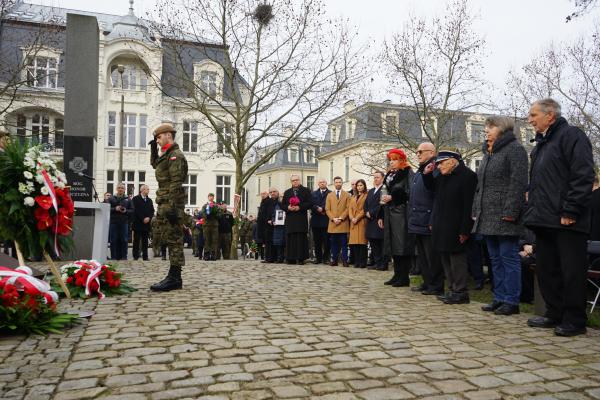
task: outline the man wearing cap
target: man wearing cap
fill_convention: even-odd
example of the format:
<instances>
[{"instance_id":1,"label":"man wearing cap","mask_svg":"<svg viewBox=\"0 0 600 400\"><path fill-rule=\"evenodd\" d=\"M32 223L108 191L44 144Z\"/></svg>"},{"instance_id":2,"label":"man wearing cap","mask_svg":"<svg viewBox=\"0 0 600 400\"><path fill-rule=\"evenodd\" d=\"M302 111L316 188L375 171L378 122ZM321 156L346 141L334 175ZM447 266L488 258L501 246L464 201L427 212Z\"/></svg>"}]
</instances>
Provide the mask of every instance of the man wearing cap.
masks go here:
<instances>
[{"instance_id":1,"label":"man wearing cap","mask_svg":"<svg viewBox=\"0 0 600 400\"><path fill-rule=\"evenodd\" d=\"M158 236L161 238L161 242L167 246L169 251L170 268L166 277L161 281L151 286L152 291L169 291L182 288L181 270L185 263L183 249L183 237L184 209L186 201L186 195L183 185L188 173L188 164L183 153L174 141L176 131L170 123L162 123L154 132L154 140L150 142L151 148L151 163L155 171L155 176L158 183L158 189L156 195L156 202L158 206L157 219Z\"/></svg>"},{"instance_id":2,"label":"man wearing cap","mask_svg":"<svg viewBox=\"0 0 600 400\"><path fill-rule=\"evenodd\" d=\"M467 288L468 272L466 257L466 244L473 225L472 212L472 205L477 183L477 175L465 166L459 152L447 150L439 152L435 163L428 164L423 171L423 182L428 189L435 192L431 221L432 243L433 250L438 252L448 283L449 292L445 295L437 297L446 304L465 304L470 302ZM440 174L434 177L433 172L436 164Z\"/></svg>"},{"instance_id":3,"label":"man wearing cap","mask_svg":"<svg viewBox=\"0 0 600 400\"><path fill-rule=\"evenodd\" d=\"M208 193L208 202L204 204L201 211L201 215L204 220L203 229L203 233L205 242L204 249L204 261L216 261L219 245L219 221L221 212L217 204L214 200L215 196L213 193Z\"/></svg>"}]
</instances>

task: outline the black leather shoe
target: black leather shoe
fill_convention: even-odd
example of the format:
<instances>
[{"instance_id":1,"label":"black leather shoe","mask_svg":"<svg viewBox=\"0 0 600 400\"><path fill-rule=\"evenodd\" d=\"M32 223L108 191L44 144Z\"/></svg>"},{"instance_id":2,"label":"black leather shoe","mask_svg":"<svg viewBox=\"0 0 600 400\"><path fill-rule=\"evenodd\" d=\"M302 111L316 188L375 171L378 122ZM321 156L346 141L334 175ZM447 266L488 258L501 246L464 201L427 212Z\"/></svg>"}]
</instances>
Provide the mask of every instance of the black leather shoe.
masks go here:
<instances>
[{"instance_id":1,"label":"black leather shoe","mask_svg":"<svg viewBox=\"0 0 600 400\"><path fill-rule=\"evenodd\" d=\"M488 304L485 305L481 307L482 310L488 312L492 312L496 310L501 307L504 303L499 301L494 300L492 303Z\"/></svg>"},{"instance_id":2,"label":"black leather shoe","mask_svg":"<svg viewBox=\"0 0 600 400\"><path fill-rule=\"evenodd\" d=\"M391 279L385 282L384 281L384 285L391 285L397 282L398 280L399 279L395 276L394 275Z\"/></svg>"},{"instance_id":3,"label":"black leather shoe","mask_svg":"<svg viewBox=\"0 0 600 400\"><path fill-rule=\"evenodd\" d=\"M425 285L424 284L414 287L411 288L411 291L416 292L421 292L427 289Z\"/></svg>"},{"instance_id":4,"label":"black leather shoe","mask_svg":"<svg viewBox=\"0 0 600 400\"><path fill-rule=\"evenodd\" d=\"M297 260L297 265L304 265L304 260Z\"/></svg>"},{"instance_id":5,"label":"black leather shoe","mask_svg":"<svg viewBox=\"0 0 600 400\"><path fill-rule=\"evenodd\" d=\"M448 297L444 300L445 305L446 304L469 304L470 300L468 294L464 293L458 294L459 293L455 293Z\"/></svg>"},{"instance_id":6,"label":"black leather shoe","mask_svg":"<svg viewBox=\"0 0 600 400\"><path fill-rule=\"evenodd\" d=\"M443 302L453 294L450 292L446 292L448 293L442 293L436 296L437 299Z\"/></svg>"},{"instance_id":7,"label":"black leather shoe","mask_svg":"<svg viewBox=\"0 0 600 400\"><path fill-rule=\"evenodd\" d=\"M181 267L175 266L171 266L167 275L163 280L153 285L149 288L153 291L168 291L180 289L182 288Z\"/></svg>"},{"instance_id":8,"label":"black leather shoe","mask_svg":"<svg viewBox=\"0 0 600 400\"><path fill-rule=\"evenodd\" d=\"M163 258L161 259L166 261L167 260L166 255L164 255L161 257Z\"/></svg>"},{"instance_id":9,"label":"black leather shoe","mask_svg":"<svg viewBox=\"0 0 600 400\"><path fill-rule=\"evenodd\" d=\"M508 315L519 314L520 312L519 305L503 304L501 306L497 308L494 312L495 315Z\"/></svg>"},{"instance_id":10,"label":"black leather shoe","mask_svg":"<svg viewBox=\"0 0 600 400\"><path fill-rule=\"evenodd\" d=\"M410 285L410 281L406 281L400 280L396 282L391 284L392 287L409 287Z\"/></svg>"},{"instance_id":11,"label":"black leather shoe","mask_svg":"<svg viewBox=\"0 0 600 400\"><path fill-rule=\"evenodd\" d=\"M562 324L558 326L554 329L554 331L555 335L559 336L570 337L578 335L585 334L586 332L586 327L576 327L575 325L571 324Z\"/></svg>"},{"instance_id":12,"label":"black leather shoe","mask_svg":"<svg viewBox=\"0 0 600 400\"><path fill-rule=\"evenodd\" d=\"M313 263L311 264L313 264L317 265L315 264L321 264L322 262L323 261L316 260L311 262Z\"/></svg>"},{"instance_id":13,"label":"black leather shoe","mask_svg":"<svg viewBox=\"0 0 600 400\"><path fill-rule=\"evenodd\" d=\"M147 258L143 258L143 261L149 261L149 258L145 257Z\"/></svg>"},{"instance_id":14,"label":"black leather shoe","mask_svg":"<svg viewBox=\"0 0 600 400\"><path fill-rule=\"evenodd\" d=\"M527 324L528 326L536 328L553 328L559 325L559 321L549 318L542 316L536 316L538 317L533 317L529 319L528 318Z\"/></svg>"},{"instance_id":15,"label":"black leather shoe","mask_svg":"<svg viewBox=\"0 0 600 400\"><path fill-rule=\"evenodd\" d=\"M427 289L420 292L424 295L434 295L438 296L443 295L443 291L439 290L431 289Z\"/></svg>"}]
</instances>

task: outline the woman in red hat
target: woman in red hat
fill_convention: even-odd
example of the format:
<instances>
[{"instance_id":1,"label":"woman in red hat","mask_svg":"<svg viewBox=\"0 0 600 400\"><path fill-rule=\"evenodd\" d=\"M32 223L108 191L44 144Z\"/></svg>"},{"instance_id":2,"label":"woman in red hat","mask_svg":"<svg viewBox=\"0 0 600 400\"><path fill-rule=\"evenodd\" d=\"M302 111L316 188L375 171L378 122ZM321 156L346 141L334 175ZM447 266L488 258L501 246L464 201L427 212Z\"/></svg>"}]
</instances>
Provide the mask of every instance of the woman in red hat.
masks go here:
<instances>
[{"instance_id":1,"label":"woman in red hat","mask_svg":"<svg viewBox=\"0 0 600 400\"><path fill-rule=\"evenodd\" d=\"M392 258L394 267L394 276L384 284L396 287L409 286L409 271L411 267L411 259L414 255L415 241L414 235L408 233L408 224L407 207L413 173L407 159L405 152L400 149L391 149L388 153L389 167L384 179L384 189L381 195L381 205L378 224L384 229L384 254Z\"/></svg>"}]
</instances>

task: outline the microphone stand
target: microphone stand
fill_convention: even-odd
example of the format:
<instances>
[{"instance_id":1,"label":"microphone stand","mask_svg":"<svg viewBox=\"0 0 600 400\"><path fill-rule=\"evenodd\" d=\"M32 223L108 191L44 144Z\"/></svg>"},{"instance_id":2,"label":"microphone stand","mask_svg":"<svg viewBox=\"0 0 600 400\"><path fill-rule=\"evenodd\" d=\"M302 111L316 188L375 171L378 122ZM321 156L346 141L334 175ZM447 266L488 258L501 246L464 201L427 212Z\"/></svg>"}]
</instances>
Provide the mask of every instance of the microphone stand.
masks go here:
<instances>
[{"instance_id":1,"label":"microphone stand","mask_svg":"<svg viewBox=\"0 0 600 400\"><path fill-rule=\"evenodd\" d=\"M94 181L95 179L82 173L78 173L79 176L89 179L91 181L93 192L93 197L95 200L95 202L99 202L99 197L97 191L95 187Z\"/></svg>"}]
</instances>

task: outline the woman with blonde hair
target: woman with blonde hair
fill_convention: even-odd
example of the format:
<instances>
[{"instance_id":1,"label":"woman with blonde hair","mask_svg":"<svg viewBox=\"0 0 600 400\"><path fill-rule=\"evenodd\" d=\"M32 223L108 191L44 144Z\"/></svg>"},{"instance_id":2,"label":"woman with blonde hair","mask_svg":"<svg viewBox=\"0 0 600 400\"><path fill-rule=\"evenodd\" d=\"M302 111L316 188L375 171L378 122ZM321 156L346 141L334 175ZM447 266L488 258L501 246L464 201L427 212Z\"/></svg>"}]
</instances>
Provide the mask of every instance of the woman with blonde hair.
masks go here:
<instances>
[{"instance_id":1,"label":"woman with blonde hair","mask_svg":"<svg viewBox=\"0 0 600 400\"><path fill-rule=\"evenodd\" d=\"M352 253L354 256L354 268L366 268L367 264L367 249L366 226L367 222L365 215L364 205L367 197L367 186L365 180L360 179L356 181L354 193L351 198L349 204L349 214L350 224L349 243Z\"/></svg>"},{"instance_id":2,"label":"woman with blonde hair","mask_svg":"<svg viewBox=\"0 0 600 400\"><path fill-rule=\"evenodd\" d=\"M394 276L384 284L396 287L409 287L409 271L411 267L411 259L414 255L415 243L415 236L408 233L408 225L407 204L410 192L410 183L414 174L407 160L405 152L400 149L391 149L388 153L389 167L384 179L385 195L382 191L381 200L382 205L378 217L378 223L384 230L384 254L392 258L394 267Z\"/></svg>"}]
</instances>

